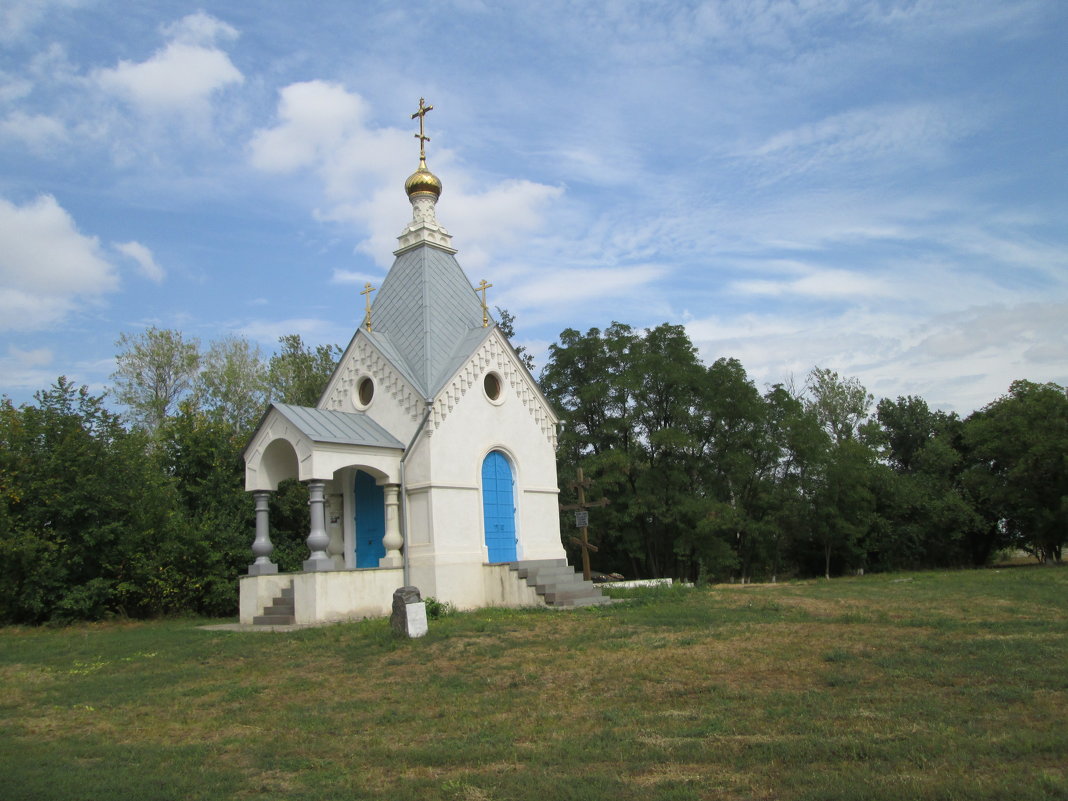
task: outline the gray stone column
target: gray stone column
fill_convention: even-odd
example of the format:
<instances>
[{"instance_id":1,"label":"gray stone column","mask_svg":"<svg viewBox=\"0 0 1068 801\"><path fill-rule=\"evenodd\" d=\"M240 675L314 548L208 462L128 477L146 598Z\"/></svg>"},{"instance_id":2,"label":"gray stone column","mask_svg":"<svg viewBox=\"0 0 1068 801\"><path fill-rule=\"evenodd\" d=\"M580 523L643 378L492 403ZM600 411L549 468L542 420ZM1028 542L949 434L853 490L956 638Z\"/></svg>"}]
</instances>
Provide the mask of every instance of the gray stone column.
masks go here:
<instances>
[{"instance_id":1,"label":"gray stone column","mask_svg":"<svg viewBox=\"0 0 1068 801\"><path fill-rule=\"evenodd\" d=\"M385 556L379 560L379 567L403 567L403 559L400 550L404 543L399 524L399 484L385 484L384 489L385 517L385 530L383 538L383 544L386 550Z\"/></svg>"},{"instance_id":2,"label":"gray stone column","mask_svg":"<svg viewBox=\"0 0 1068 801\"><path fill-rule=\"evenodd\" d=\"M265 491L258 491L254 492L256 518L255 538L251 548L256 560L249 566L248 574L253 576L271 574L278 574L278 565L270 561L269 557L274 548L269 535L269 520L268 503L271 492Z\"/></svg>"},{"instance_id":3,"label":"gray stone column","mask_svg":"<svg viewBox=\"0 0 1068 801\"><path fill-rule=\"evenodd\" d=\"M335 569L333 561L328 555L327 550L330 540L325 528L324 493L325 482L321 481L308 481L310 516L310 532L306 542L310 551L310 557L303 562L303 570L308 572L317 571L327 571Z\"/></svg>"}]
</instances>

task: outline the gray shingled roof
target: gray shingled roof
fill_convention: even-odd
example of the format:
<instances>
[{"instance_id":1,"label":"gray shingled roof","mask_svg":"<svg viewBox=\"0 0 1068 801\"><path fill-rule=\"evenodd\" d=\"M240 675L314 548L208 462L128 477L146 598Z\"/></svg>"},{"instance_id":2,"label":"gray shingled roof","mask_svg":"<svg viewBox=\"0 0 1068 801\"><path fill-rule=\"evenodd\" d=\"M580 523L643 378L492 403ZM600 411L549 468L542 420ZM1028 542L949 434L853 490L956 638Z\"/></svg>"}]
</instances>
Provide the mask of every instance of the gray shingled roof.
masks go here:
<instances>
[{"instance_id":1,"label":"gray shingled roof","mask_svg":"<svg viewBox=\"0 0 1068 801\"><path fill-rule=\"evenodd\" d=\"M396 259L375 299L372 309L372 340L426 398L432 398L487 332L482 327L482 306L472 285L453 255L427 244L422 244L400 254Z\"/></svg>"},{"instance_id":2,"label":"gray shingled roof","mask_svg":"<svg viewBox=\"0 0 1068 801\"><path fill-rule=\"evenodd\" d=\"M352 413L318 409L277 403L272 406L287 420L295 426L306 436L314 442L321 442L404 449L404 445L379 424L362 413Z\"/></svg>"}]
</instances>

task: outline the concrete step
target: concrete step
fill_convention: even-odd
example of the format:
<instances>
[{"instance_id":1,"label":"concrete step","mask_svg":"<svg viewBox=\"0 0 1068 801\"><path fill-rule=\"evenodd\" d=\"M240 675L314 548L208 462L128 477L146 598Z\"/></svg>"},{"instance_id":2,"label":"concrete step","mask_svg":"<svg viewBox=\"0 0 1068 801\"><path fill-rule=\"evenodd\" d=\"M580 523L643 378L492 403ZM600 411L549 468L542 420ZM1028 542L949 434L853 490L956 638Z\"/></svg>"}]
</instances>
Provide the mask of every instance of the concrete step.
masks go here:
<instances>
[{"instance_id":1,"label":"concrete step","mask_svg":"<svg viewBox=\"0 0 1068 801\"><path fill-rule=\"evenodd\" d=\"M544 582L539 579L537 584L533 585L539 594L556 590L563 591L583 588L588 586L592 588L592 584L588 584L583 579L581 575L576 573L572 576L556 578L551 578Z\"/></svg>"},{"instance_id":2,"label":"concrete step","mask_svg":"<svg viewBox=\"0 0 1068 801\"><path fill-rule=\"evenodd\" d=\"M512 569L527 567L534 567L557 566L567 565L567 560L563 558L555 559L520 560L509 563Z\"/></svg>"},{"instance_id":3,"label":"concrete step","mask_svg":"<svg viewBox=\"0 0 1068 801\"><path fill-rule=\"evenodd\" d=\"M520 578L525 578L533 572L537 572L544 569L561 568L567 568L567 562L563 559L547 559L543 560L532 560L510 563L509 567L518 574Z\"/></svg>"},{"instance_id":4,"label":"concrete step","mask_svg":"<svg viewBox=\"0 0 1068 801\"><path fill-rule=\"evenodd\" d=\"M572 581L576 578L581 581L582 577L581 574L577 573L569 566L560 567L544 568L529 572L527 576L523 577L530 586Z\"/></svg>"},{"instance_id":5,"label":"concrete step","mask_svg":"<svg viewBox=\"0 0 1068 801\"><path fill-rule=\"evenodd\" d=\"M516 573L516 577L532 587L547 605L555 607L573 607L599 605L611 603L611 599L603 595L599 589L568 565L566 559L545 559L520 561L509 564L510 569Z\"/></svg>"},{"instance_id":6,"label":"concrete step","mask_svg":"<svg viewBox=\"0 0 1068 801\"><path fill-rule=\"evenodd\" d=\"M286 625L295 623L295 609L294 592L292 587L282 588L280 595L273 598L271 603L264 608L262 614L253 618L253 625Z\"/></svg>"},{"instance_id":7,"label":"concrete step","mask_svg":"<svg viewBox=\"0 0 1068 801\"><path fill-rule=\"evenodd\" d=\"M253 618L253 625L290 625L295 623L295 615L271 614L264 614Z\"/></svg>"}]
</instances>

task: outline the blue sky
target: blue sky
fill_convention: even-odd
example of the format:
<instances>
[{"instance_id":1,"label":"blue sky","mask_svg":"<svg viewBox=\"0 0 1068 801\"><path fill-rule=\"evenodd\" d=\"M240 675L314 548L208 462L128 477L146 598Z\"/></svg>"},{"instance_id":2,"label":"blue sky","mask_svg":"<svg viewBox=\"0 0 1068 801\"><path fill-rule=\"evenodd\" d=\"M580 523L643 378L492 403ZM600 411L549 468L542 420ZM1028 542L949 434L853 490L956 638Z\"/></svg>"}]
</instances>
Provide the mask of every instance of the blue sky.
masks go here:
<instances>
[{"instance_id":1,"label":"blue sky","mask_svg":"<svg viewBox=\"0 0 1068 801\"><path fill-rule=\"evenodd\" d=\"M517 315L518 340L540 357L565 327L683 323L704 358L738 357L758 386L804 376L816 364L859 379L878 397L919 394L934 406L966 414L1003 394L1013 379L1068 382L1068 4L1055 0L830 0L683 2L252 2L93 2L89 0L1 0L0 5L0 392L21 403L62 374L100 391L110 382L117 336L152 325L177 329L206 343L229 334L246 336L270 352L280 335L299 332L308 342L346 344L362 315L362 283L380 283L410 211L402 186L419 158L411 112L427 97L428 163L445 185L437 211L472 282L491 281L490 300Z\"/></svg>"}]
</instances>

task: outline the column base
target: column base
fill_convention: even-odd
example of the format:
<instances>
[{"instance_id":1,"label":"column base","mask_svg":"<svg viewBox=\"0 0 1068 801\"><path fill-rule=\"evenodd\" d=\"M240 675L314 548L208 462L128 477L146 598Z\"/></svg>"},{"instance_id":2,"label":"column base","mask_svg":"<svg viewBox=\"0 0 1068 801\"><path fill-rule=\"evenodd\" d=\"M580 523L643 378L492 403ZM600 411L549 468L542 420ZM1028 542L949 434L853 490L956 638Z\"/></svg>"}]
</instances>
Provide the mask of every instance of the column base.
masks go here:
<instances>
[{"instance_id":1,"label":"column base","mask_svg":"<svg viewBox=\"0 0 1068 801\"><path fill-rule=\"evenodd\" d=\"M278 565L270 561L263 563L253 563L249 565L248 571L248 575L252 576L278 574Z\"/></svg>"},{"instance_id":2,"label":"column base","mask_svg":"<svg viewBox=\"0 0 1068 801\"><path fill-rule=\"evenodd\" d=\"M380 559L378 566L380 568L399 568L403 567L403 558L400 556L385 556Z\"/></svg>"},{"instance_id":3,"label":"column base","mask_svg":"<svg viewBox=\"0 0 1068 801\"><path fill-rule=\"evenodd\" d=\"M322 557L305 560L302 564L303 572L321 572L338 570L335 564L329 557Z\"/></svg>"}]
</instances>

